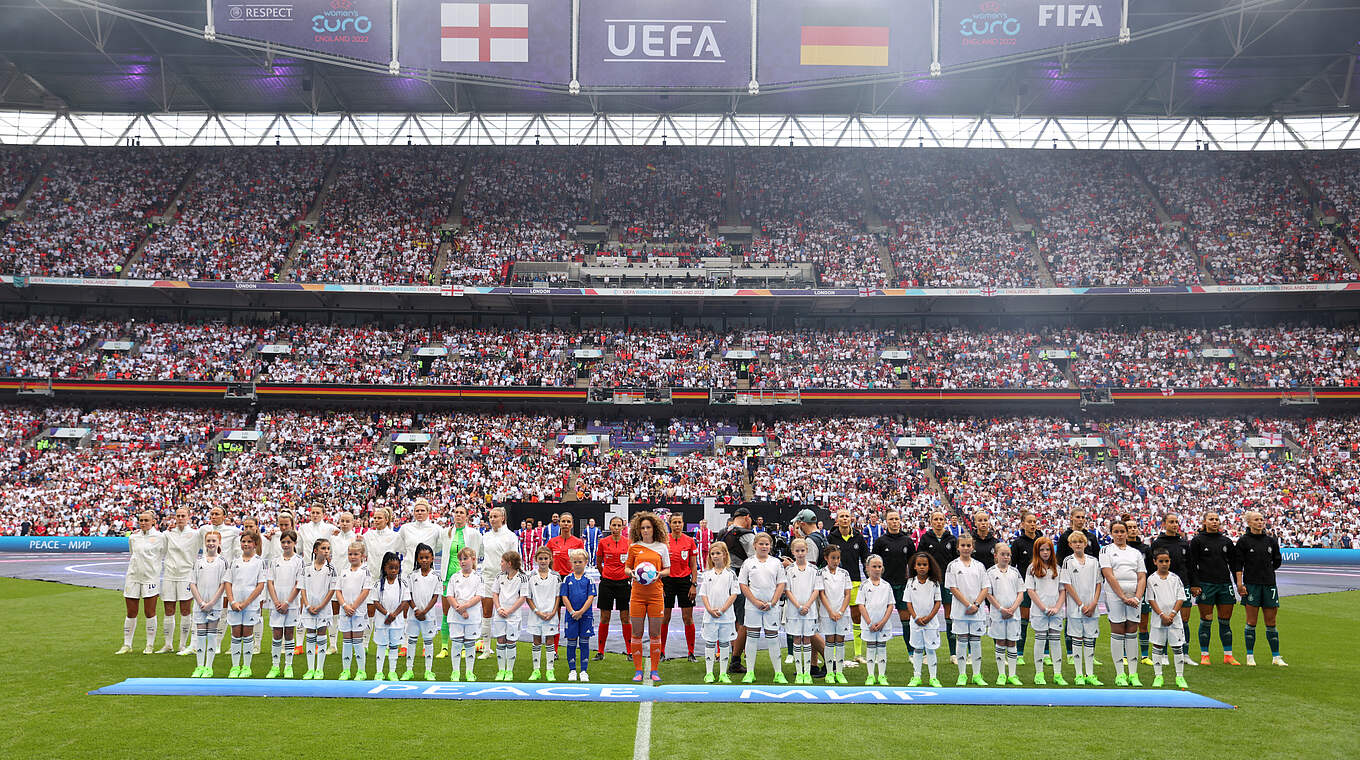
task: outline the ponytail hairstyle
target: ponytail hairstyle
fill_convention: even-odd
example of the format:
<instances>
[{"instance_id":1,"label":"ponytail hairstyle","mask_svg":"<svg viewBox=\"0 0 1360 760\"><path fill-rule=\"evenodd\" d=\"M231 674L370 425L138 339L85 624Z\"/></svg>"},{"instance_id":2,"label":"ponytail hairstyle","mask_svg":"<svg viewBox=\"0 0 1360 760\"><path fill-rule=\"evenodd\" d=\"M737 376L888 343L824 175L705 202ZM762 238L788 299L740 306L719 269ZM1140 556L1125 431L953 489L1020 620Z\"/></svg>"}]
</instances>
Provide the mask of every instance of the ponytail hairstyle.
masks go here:
<instances>
[{"instance_id":1,"label":"ponytail hairstyle","mask_svg":"<svg viewBox=\"0 0 1360 760\"><path fill-rule=\"evenodd\" d=\"M1058 578L1057 556L1053 541L1046 536L1040 536L1034 543L1032 559L1029 574L1042 578L1046 577L1049 572L1054 578ZM1046 547L1050 550L1050 558L1046 561L1042 559L1041 550Z\"/></svg>"},{"instance_id":2,"label":"ponytail hairstyle","mask_svg":"<svg viewBox=\"0 0 1360 760\"><path fill-rule=\"evenodd\" d=\"M330 544L329 540L325 538L318 538L313 545L311 561L314 563L317 556L317 550L324 544L328 549ZM330 566L331 564L328 560L327 565Z\"/></svg>"},{"instance_id":3,"label":"ponytail hairstyle","mask_svg":"<svg viewBox=\"0 0 1360 760\"><path fill-rule=\"evenodd\" d=\"M502 554L502 560L510 563L514 574L518 574L521 570L521 555L516 551L508 551Z\"/></svg>"}]
</instances>

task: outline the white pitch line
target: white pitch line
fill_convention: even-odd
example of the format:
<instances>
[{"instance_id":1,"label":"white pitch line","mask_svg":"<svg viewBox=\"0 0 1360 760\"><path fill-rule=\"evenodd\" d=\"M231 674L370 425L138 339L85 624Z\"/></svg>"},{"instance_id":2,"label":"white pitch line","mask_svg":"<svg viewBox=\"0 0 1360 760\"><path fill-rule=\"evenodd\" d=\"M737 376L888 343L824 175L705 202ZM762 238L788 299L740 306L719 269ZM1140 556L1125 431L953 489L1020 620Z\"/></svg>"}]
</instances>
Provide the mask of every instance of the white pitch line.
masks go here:
<instances>
[{"instance_id":1,"label":"white pitch line","mask_svg":"<svg viewBox=\"0 0 1360 760\"><path fill-rule=\"evenodd\" d=\"M125 573L109 573L83 570L79 568L92 567L103 565L121 564L121 562L113 561L115 562L103 562L87 563L68 566L64 568L65 571L80 574L107 577L122 577Z\"/></svg>"},{"instance_id":2,"label":"white pitch line","mask_svg":"<svg viewBox=\"0 0 1360 760\"><path fill-rule=\"evenodd\" d=\"M633 756L634 760L649 760L650 750L651 717L653 701L646 701L639 704Z\"/></svg>"}]
</instances>

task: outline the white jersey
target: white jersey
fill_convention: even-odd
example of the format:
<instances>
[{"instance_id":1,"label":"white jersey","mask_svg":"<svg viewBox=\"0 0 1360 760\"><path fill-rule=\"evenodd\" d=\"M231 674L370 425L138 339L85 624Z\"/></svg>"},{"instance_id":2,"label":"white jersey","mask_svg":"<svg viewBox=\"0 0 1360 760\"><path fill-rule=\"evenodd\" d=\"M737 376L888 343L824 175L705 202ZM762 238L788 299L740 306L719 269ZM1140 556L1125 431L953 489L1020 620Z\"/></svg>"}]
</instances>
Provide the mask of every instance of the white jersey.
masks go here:
<instances>
[{"instance_id":1,"label":"white jersey","mask_svg":"<svg viewBox=\"0 0 1360 760\"><path fill-rule=\"evenodd\" d=\"M389 582L385 577L381 577L368 598L369 602L381 604L382 608L390 614L411 598L411 590L403 577L399 575L395 582ZM393 621L390 626L386 622L386 616L381 613L375 613L375 625L381 627L405 627L408 613L404 612Z\"/></svg>"},{"instance_id":2,"label":"white jersey","mask_svg":"<svg viewBox=\"0 0 1360 760\"><path fill-rule=\"evenodd\" d=\"M153 528L150 532L135 531L128 537L130 557L126 573L126 582L142 584L159 584L162 576L162 566L168 540L160 531Z\"/></svg>"},{"instance_id":3,"label":"white jersey","mask_svg":"<svg viewBox=\"0 0 1360 760\"><path fill-rule=\"evenodd\" d=\"M801 569L795 564L785 568L786 584L786 593L797 600L798 606L805 604L810 604L809 615L817 615L818 607L815 600L817 592L821 589L819 569L810 563ZM789 609L789 615L798 614L798 609Z\"/></svg>"},{"instance_id":4,"label":"white jersey","mask_svg":"<svg viewBox=\"0 0 1360 760\"><path fill-rule=\"evenodd\" d=\"M865 626L880 621L889 610L894 608L896 599L891 585L884 579L880 578L877 584L867 578L861 583L857 597L858 604L863 607L866 614Z\"/></svg>"},{"instance_id":5,"label":"white jersey","mask_svg":"<svg viewBox=\"0 0 1360 760\"><path fill-rule=\"evenodd\" d=\"M189 527L173 528L165 532L166 544L163 569L164 582L184 582L189 580L199 553L200 536L196 529Z\"/></svg>"},{"instance_id":6,"label":"white jersey","mask_svg":"<svg viewBox=\"0 0 1360 760\"><path fill-rule=\"evenodd\" d=\"M1082 617L1081 608L1098 600L1097 591L1101 583L1101 574L1098 560L1084 555L1085 562L1079 562L1074 554L1064 559L1060 573L1060 579L1063 584L1070 587L1067 604L1067 616L1072 617ZM1075 599L1071 593L1076 593Z\"/></svg>"},{"instance_id":7,"label":"white jersey","mask_svg":"<svg viewBox=\"0 0 1360 760\"><path fill-rule=\"evenodd\" d=\"M338 599L343 607L355 603L360 595L365 589L372 590L375 585L366 565L361 563L358 567L348 566L339 572L336 586L338 593ZM373 596L370 592L369 597Z\"/></svg>"},{"instance_id":8,"label":"white jersey","mask_svg":"<svg viewBox=\"0 0 1360 760\"><path fill-rule=\"evenodd\" d=\"M215 603L206 608L196 604L197 608L206 611L222 610L224 596L219 596L214 600L213 598L226 580L229 568L227 561L219 557L210 558L202 557L196 560L191 575L190 582L194 584L200 597Z\"/></svg>"},{"instance_id":9,"label":"white jersey","mask_svg":"<svg viewBox=\"0 0 1360 760\"><path fill-rule=\"evenodd\" d=\"M852 589L852 581L848 572L842 567L838 567L834 572L826 568L819 570L821 590L825 593L830 610L840 613L840 606L845 599L846 591Z\"/></svg>"},{"instance_id":10,"label":"white jersey","mask_svg":"<svg viewBox=\"0 0 1360 760\"><path fill-rule=\"evenodd\" d=\"M1099 558L1101 569L1109 568L1126 596L1131 596L1136 592L1138 574L1146 572L1143 554L1137 549L1127 545L1122 549L1112 544L1101 549Z\"/></svg>"},{"instance_id":11,"label":"white jersey","mask_svg":"<svg viewBox=\"0 0 1360 760\"><path fill-rule=\"evenodd\" d=\"M1025 579L1025 586L1027 590L1034 590L1039 598L1040 606L1046 609L1055 605L1062 590L1061 571L1058 576L1050 575L1046 570L1042 578L1036 572L1029 572ZM1059 614L1063 613L1060 608Z\"/></svg>"},{"instance_id":12,"label":"white jersey","mask_svg":"<svg viewBox=\"0 0 1360 760\"><path fill-rule=\"evenodd\" d=\"M748 587L754 597L764 602L774 602L779 600L774 598L777 587L781 584L786 582L786 574L781 562L770 555L762 562L753 555L743 563L739 576L740 583Z\"/></svg>"},{"instance_id":13,"label":"white jersey","mask_svg":"<svg viewBox=\"0 0 1360 760\"><path fill-rule=\"evenodd\" d=\"M715 609L727 602L732 595L741 593L738 584L738 580L731 568L720 570L706 570L701 572L696 595L702 599L706 610L710 610L709 603ZM735 623L735 611L734 607L728 607L721 615L716 617L715 622L730 623Z\"/></svg>"},{"instance_id":14,"label":"white jersey","mask_svg":"<svg viewBox=\"0 0 1360 760\"><path fill-rule=\"evenodd\" d=\"M1168 573L1168 577L1164 578L1155 573L1148 577L1145 594L1146 601L1150 603L1155 602L1161 613L1168 614L1174 609L1176 602L1185 600L1185 591L1184 584L1175 573ZM1162 624L1159 615L1155 612L1150 616L1149 625L1154 628L1165 628L1169 627ZM1179 618L1173 621L1173 625L1179 625Z\"/></svg>"},{"instance_id":15,"label":"white jersey","mask_svg":"<svg viewBox=\"0 0 1360 760\"><path fill-rule=\"evenodd\" d=\"M200 540L199 547L201 550L204 545L204 538L208 532L216 532L220 534L219 554L230 562L240 558L241 554L239 539L241 531L238 527L224 523L221 527L210 524L199 527L199 533Z\"/></svg>"},{"instance_id":16,"label":"white jersey","mask_svg":"<svg viewBox=\"0 0 1360 760\"><path fill-rule=\"evenodd\" d=\"M945 587L951 594L956 588L969 603L976 599L989 584L987 572L980 561L973 559L965 564L962 557L949 562L945 576ZM967 614L968 604L961 603L955 595L950 610L950 619L971 622L981 622L987 619L989 612L988 606L985 602L979 605L977 611L972 614Z\"/></svg>"},{"instance_id":17,"label":"white jersey","mask_svg":"<svg viewBox=\"0 0 1360 760\"><path fill-rule=\"evenodd\" d=\"M294 553L292 557L286 559L279 557L269 563L270 571L269 580L272 581L274 593L278 601L287 603L295 588L300 584L305 564L298 554ZM296 596L289 607L298 608L298 602ZM271 607L274 601L270 599Z\"/></svg>"},{"instance_id":18,"label":"white jersey","mask_svg":"<svg viewBox=\"0 0 1360 760\"><path fill-rule=\"evenodd\" d=\"M913 618L928 615L933 608L936 602L942 602L942 594L940 586L933 580L928 579L923 583L914 575L906 585L903 595L903 600L912 606ZM923 628L929 630L940 630L942 626L942 619L945 615L937 613Z\"/></svg>"},{"instance_id":19,"label":"white jersey","mask_svg":"<svg viewBox=\"0 0 1360 760\"><path fill-rule=\"evenodd\" d=\"M512 574L501 573L496 578L491 588L491 592L495 596L497 607L510 609L520 598L527 596L529 589L529 579L523 572L517 572ZM520 619L522 608L513 612L505 619L513 621Z\"/></svg>"},{"instance_id":20,"label":"white jersey","mask_svg":"<svg viewBox=\"0 0 1360 760\"><path fill-rule=\"evenodd\" d=\"M300 525L297 529L299 539L296 550L303 556L305 561L312 561L313 547L316 541L323 538L329 540L333 538L333 533L338 529L334 525L323 520L319 523L307 522ZM341 561L345 561L344 555L335 553L332 541L332 558Z\"/></svg>"},{"instance_id":21,"label":"white jersey","mask_svg":"<svg viewBox=\"0 0 1360 760\"><path fill-rule=\"evenodd\" d=\"M352 531L340 533L329 537L333 560L346 568L351 564L348 555L349 546L357 541L363 541Z\"/></svg>"},{"instance_id":22,"label":"white jersey","mask_svg":"<svg viewBox=\"0 0 1360 760\"><path fill-rule=\"evenodd\" d=\"M415 556L417 547L421 544L427 545L437 554L440 550L440 526L432 521L409 521L401 526L397 533L400 542L402 557L402 568L403 572L409 573L415 569Z\"/></svg>"},{"instance_id":23,"label":"white jersey","mask_svg":"<svg viewBox=\"0 0 1360 760\"><path fill-rule=\"evenodd\" d=\"M362 535L366 546L370 573L376 578L383 575L381 564L386 553L391 552L401 555L401 542L397 533L389 528L378 530L370 530Z\"/></svg>"},{"instance_id":24,"label":"white jersey","mask_svg":"<svg viewBox=\"0 0 1360 760\"><path fill-rule=\"evenodd\" d=\"M490 595L486 584L481 575L475 572L470 573L460 572L454 575L448 580L445 595L451 597L456 603L463 604L475 598L484 598ZM480 609L479 607L475 618L480 620Z\"/></svg>"},{"instance_id":25,"label":"white jersey","mask_svg":"<svg viewBox=\"0 0 1360 760\"><path fill-rule=\"evenodd\" d=\"M1000 607L1009 607L1013 605L1018 605L1012 617L1019 613L1018 597L1025 593L1025 582L1015 567L1009 565L1003 573L998 565L988 569L988 575L992 596L998 603ZM1002 619L998 609L993 609L993 618Z\"/></svg>"},{"instance_id":26,"label":"white jersey","mask_svg":"<svg viewBox=\"0 0 1360 760\"><path fill-rule=\"evenodd\" d=\"M301 598L304 614L309 614L305 608L317 606L335 587L338 577L334 567L329 563L325 563L318 569L314 562L306 564L301 577ZM319 614L329 614L328 610L324 609Z\"/></svg>"},{"instance_id":27,"label":"white jersey","mask_svg":"<svg viewBox=\"0 0 1360 760\"><path fill-rule=\"evenodd\" d=\"M256 555L248 559L243 557L232 563L228 572L227 580L231 585L232 598L234 602L243 602L254 592L257 586L265 582L268 576L268 565L260 556ZM263 592L257 601L263 598Z\"/></svg>"},{"instance_id":28,"label":"white jersey","mask_svg":"<svg viewBox=\"0 0 1360 760\"><path fill-rule=\"evenodd\" d=\"M506 552L513 552L518 553L520 550L519 537L513 532L503 526L499 531L489 531L481 536L482 553L481 558L481 573L485 582L489 586L500 572L500 565L501 559Z\"/></svg>"},{"instance_id":29,"label":"white jersey","mask_svg":"<svg viewBox=\"0 0 1360 760\"><path fill-rule=\"evenodd\" d=\"M422 574L418 568L407 576L407 583L410 593L413 610L418 611L424 609L431 599L442 596L442 581L436 571L432 568L428 574ZM436 601L430 612L438 612L441 608L440 604Z\"/></svg>"},{"instance_id":30,"label":"white jersey","mask_svg":"<svg viewBox=\"0 0 1360 760\"><path fill-rule=\"evenodd\" d=\"M534 610L539 613L553 610L560 596L561 580L560 576L550 570L546 579L536 570L528 575L528 596Z\"/></svg>"}]
</instances>

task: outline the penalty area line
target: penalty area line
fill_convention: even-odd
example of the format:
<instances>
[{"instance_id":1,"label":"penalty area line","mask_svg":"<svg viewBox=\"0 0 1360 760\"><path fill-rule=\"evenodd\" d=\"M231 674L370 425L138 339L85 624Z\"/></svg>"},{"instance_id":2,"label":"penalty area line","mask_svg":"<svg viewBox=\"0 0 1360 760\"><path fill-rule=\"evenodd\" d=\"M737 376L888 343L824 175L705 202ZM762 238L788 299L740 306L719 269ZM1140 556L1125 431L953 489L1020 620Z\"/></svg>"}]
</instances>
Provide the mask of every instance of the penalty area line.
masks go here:
<instances>
[{"instance_id":1,"label":"penalty area line","mask_svg":"<svg viewBox=\"0 0 1360 760\"><path fill-rule=\"evenodd\" d=\"M650 701L644 701L639 704L634 746L633 760L649 760L650 750L650 741L652 709L654 702Z\"/></svg>"}]
</instances>

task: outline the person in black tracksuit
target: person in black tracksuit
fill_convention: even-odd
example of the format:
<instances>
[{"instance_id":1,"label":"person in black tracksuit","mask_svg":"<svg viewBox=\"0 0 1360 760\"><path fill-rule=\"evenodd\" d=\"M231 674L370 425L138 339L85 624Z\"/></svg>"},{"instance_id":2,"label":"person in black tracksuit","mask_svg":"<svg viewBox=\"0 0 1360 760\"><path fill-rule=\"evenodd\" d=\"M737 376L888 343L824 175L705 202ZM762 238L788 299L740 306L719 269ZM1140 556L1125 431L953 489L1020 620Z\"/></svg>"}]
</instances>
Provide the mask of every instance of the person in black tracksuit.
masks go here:
<instances>
[{"instance_id":1,"label":"person in black tracksuit","mask_svg":"<svg viewBox=\"0 0 1360 760\"><path fill-rule=\"evenodd\" d=\"M933 512L930 517L930 529L921 535L917 542L917 550L931 555L942 570L958 557L957 540L946 528L945 515L941 512ZM956 637L948 623L952 594L942 594L942 619L946 621L946 635L951 658L956 657Z\"/></svg>"},{"instance_id":2,"label":"person in black tracksuit","mask_svg":"<svg viewBox=\"0 0 1360 760\"><path fill-rule=\"evenodd\" d=\"M1181 532L1178 515L1168 513L1163 520L1163 531L1149 543L1148 568L1149 575L1157 571L1153 559L1159 549L1164 549L1168 552L1171 564L1170 572L1178 576L1186 591L1186 598L1181 610L1183 630L1187 644L1190 640L1188 621L1191 613L1190 588L1194 585L1189 559L1190 548L1189 543ZM1198 663L1187 655L1187 663L1194 664Z\"/></svg>"},{"instance_id":3,"label":"person in black tracksuit","mask_svg":"<svg viewBox=\"0 0 1360 760\"><path fill-rule=\"evenodd\" d=\"M828 534L828 545L838 547L841 551L841 565L848 573L852 582L852 605L850 609L853 623L853 634L857 660L862 664L864 649L859 608L856 598L862 576L861 569L870 554L868 543L862 532L855 528L849 510L842 509L837 512L836 525Z\"/></svg>"},{"instance_id":4,"label":"person in black tracksuit","mask_svg":"<svg viewBox=\"0 0 1360 760\"><path fill-rule=\"evenodd\" d=\"M1236 546L1241 565L1237 578L1238 590L1242 598L1246 617L1245 639L1248 665L1255 665L1254 650L1258 613L1264 612L1267 640L1272 652L1272 663L1278 666L1286 665L1280 655L1279 637L1276 627L1276 618L1279 602L1276 573L1283 561L1278 541L1274 536L1264 532L1265 519L1258 511L1247 512L1246 518L1248 530L1239 539Z\"/></svg>"},{"instance_id":5,"label":"person in black tracksuit","mask_svg":"<svg viewBox=\"0 0 1360 760\"><path fill-rule=\"evenodd\" d=\"M1233 658L1231 620L1236 601L1233 596L1232 582L1235 574L1240 572L1241 564L1234 542L1220 531L1220 516L1212 512L1205 515L1203 528L1190 541L1190 563L1195 584L1190 591L1196 595L1200 614L1199 639L1202 665L1208 664L1213 615L1216 609L1219 622L1219 637L1223 650L1224 664L1240 664Z\"/></svg>"},{"instance_id":6,"label":"person in black tracksuit","mask_svg":"<svg viewBox=\"0 0 1360 760\"><path fill-rule=\"evenodd\" d=\"M893 591L895 605L902 624L904 641L906 640L909 654L911 652L907 604L903 598L910 575L909 561L916 550L915 544L907 533L903 531L900 513L895 510L889 510L885 516L885 530L872 546L872 553L880 556L884 564L883 579L887 580Z\"/></svg>"},{"instance_id":7,"label":"person in black tracksuit","mask_svg":"<svg viewBox=\"0 0 1360 760\"><path fill-rule=\"evenodd\" d=\"M1070 527L1060 535L1055 547L1056 560L1060 567L1065 559L1074 553L1068 541L1073 532L1079 531L1085 534L1087 540L1086 555L1099 562L1100 545L1095 533L1087 527L1087 513L1083 508L1077 507L1070 510ZM1066 651L1070 663L1073 653L1072 641L1065 631L1064 635Z\"/></svg>"},{"instance_id":8,"label":"person in black tracksuit","mask_svg":"<svg viewBox=\"0 0 1360 760\"><path fill-rule=\"evenodd\" d=\"M1043 535L1037 529L1037 517L1032 511L1024 510L1021 514L1021 528L1011 540L1013 566L1017 568L1023 579L1027 577L1033 558L1033 549L1035 541ZM1019 656L1018 664L1023 664L1029 621L1031 600L1027 592L1021 602L1021 623L1020 636L1017 644Z\"/></svg>"}]
</instances>

